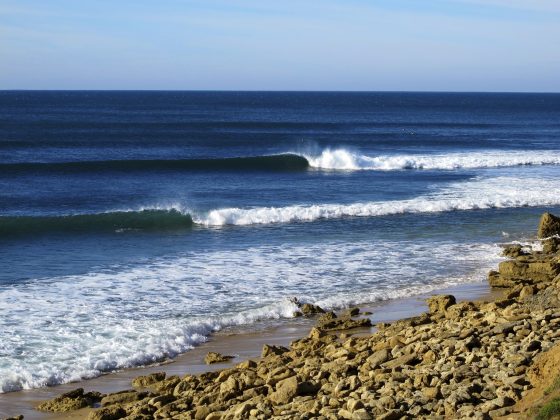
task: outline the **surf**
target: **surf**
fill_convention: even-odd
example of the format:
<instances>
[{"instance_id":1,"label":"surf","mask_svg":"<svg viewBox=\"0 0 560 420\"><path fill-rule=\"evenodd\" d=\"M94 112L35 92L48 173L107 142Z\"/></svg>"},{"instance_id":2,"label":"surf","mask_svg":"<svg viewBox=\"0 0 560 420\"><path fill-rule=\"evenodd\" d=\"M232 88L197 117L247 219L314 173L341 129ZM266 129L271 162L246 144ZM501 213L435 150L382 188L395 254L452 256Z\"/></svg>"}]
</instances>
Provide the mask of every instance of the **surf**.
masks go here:
<instances>
[{"instance_id":1,"label":"surf","mask_svg":"<svg viewBox=\"0 0 560 420\"><path fill-rule=\"evenodd\" d=\"M389 154L372 156L353 152L343 148L340 149L325 149L319 155L304 154L311 168L334 170L350 170L354 171L361 170L386 171L411 170L449 170L495 168L525 166L560 165L560 151L530 151L526 150L514 151L475 151L429 154Z\"/></svg>"}]
</instances>

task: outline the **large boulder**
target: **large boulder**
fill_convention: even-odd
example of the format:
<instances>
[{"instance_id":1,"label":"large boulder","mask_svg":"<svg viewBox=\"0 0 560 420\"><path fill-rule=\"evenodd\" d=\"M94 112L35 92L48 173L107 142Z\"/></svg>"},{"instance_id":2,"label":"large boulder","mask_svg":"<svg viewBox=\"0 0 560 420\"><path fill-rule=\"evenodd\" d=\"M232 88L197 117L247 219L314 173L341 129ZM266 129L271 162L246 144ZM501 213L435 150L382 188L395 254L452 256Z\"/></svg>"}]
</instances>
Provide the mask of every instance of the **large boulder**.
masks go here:
<instances>
[{"instance_id":1,"label":"large boulder","mask_svg":"<svg viewBox=\"0 0 560 420\"><path fill-rule=\"evenodd\" d=\"M550 281L560 274L560 264L552 260L538 260L527 262L512 260L499 262L499 273L503 278L510 279L520 280L532 283L546 281Z\"/></svg>"},{"instance_id":2,"label":"large boulder","mask_svg":"<svg viewBox=\"0 0 560 420\"><path fill-rule=\"evenodd\" d=\"M271 394L269 398L274 403L281 405L290 402L294 397L304 395L311 395L317 392L319 387L308 381L300 381L295 375L279 382L276 386L276 391Z\"/></svg>"},{"instance_id":3,"label":"large boulder","mask_svg":"<svg viewBox=\"0 0 560 420\"><path fill-rule=\"evenodd\" d=\"M66 412L80 409L86 407L91 406L101 400L105 395L95 392L85 393L82 387L63 394L51 400L46 401L37 406L37 410L43 411L60 412Z\"/></svg>"},{"instance_id":4,"label":"large boulder","mask_svg":"<svg viewBox=\"0 0 560 420\"><path fill-rule=\"evenodd\" d=\"M441 313L446 311L452 305L456 304L456 300L454 296L450 295L437 295L429 298L426 301L428 305L430 313Z\"/></svg>"},{"instance_id":5,"label":"large boulder","mask_svg":"<svg viewBox=\"0 0 560 420\"><path fill-rule=\"evenodd\" d=\"M147 375L136 377L132 382L132 386L136 388L144 388L158 382L165 380L166 376L166 372L158 372Z\"/></svg>"},{"instance_id":6,"label":"large boulder","mask_svg":"<svg viewBox=\"0 0 560 420\"><path fill-rule=\"evenodd\" d=\"M555 216L547 212L542 215L540 221L538 229L538 238L544 238L560 234L560 217Z\"/></svg>"}]
</instances>

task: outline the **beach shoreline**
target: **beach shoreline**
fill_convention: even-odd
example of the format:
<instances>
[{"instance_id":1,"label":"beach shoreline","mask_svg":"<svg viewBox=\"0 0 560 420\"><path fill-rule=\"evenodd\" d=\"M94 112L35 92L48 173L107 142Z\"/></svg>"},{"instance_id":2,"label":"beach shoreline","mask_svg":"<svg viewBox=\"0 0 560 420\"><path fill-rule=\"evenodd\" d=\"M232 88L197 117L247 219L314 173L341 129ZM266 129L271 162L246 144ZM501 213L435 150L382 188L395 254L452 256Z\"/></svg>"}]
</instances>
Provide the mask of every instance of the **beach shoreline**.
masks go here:
<instances>
[{"instance_id":1,"label":"beach shoreline","mask_svg":"<svg viewBox=\"0 0 560 420\"><path fill-rule=\"evenodd\" d=\"M168 418L214 420L230 419L307 418L359 420L413 418L525 418L530 417L551 418L560 413L560 295L560 218L546 213L541 217L537 237L542 239L532 247L514 243L504 247L503 258L496 270L489 271L487 284L457 286L452 294L434 294L377 305L369 312L355 308L336 313L308 304L299 305L301 312L314 318L315 324L306 336L303 326L282 335L275 331L253 335L259 339L251 343L247 336L226 334L184 356L183 363L166 365L177 373L165 372L162 366L102 377L87 383L89 391L72 384L64 387L75 388L65 393L63 387L52 388L60 395L40 403L36 409L55 413L49 416L29 410L27 418L87 418L91 420ZM201 357L206 351L225 350L223 354L239 356L228 363L209 368L201 364ZM41 402L37 393L27 392L28 404ZM14 403L25 395L13 393ZM260 356L257 349L264 342Z\"/></svg>"},{"instance_id":2,"label":"beach shoreline","mask_svg":"<svg viewBox=\"0 0 560 420\"><path fill-rule=\"evenodd\" d=\"M49 387L18 391L0 394L0 418L23 414L25 419L42 419L81 418L88 415L87 409L66 413L53 413L35 410L35 407L41 402L82 386L87 392L93 390L104 393L110 393L130 388L130 383L135 377L156 372L166 372L168 376L176 375L197 374L229 368L244 360L259 358L264 344L286 346L292 341L308 335L316 320L314 317L301 317L283 321L280 325L266 327L259 331L247 331L246 327L227 328L210 336L208 341L166 362L149 366L125 369L105 374L95 378ZM373 324L381 322L391 322L419 315L427 309L426 299L430 296L441 294L453 294L459 301L482 300L493 300L502 294L502 290L491 288L486 281L473 283L462 283L415 296L359 305L362 312L372 312L368 316ZM236 356L228 362L210 365L204 364L204 356L211 351ZM364 328L357 331L362 334L372 333L373 328Z\"/></svg>"}]
</instances>

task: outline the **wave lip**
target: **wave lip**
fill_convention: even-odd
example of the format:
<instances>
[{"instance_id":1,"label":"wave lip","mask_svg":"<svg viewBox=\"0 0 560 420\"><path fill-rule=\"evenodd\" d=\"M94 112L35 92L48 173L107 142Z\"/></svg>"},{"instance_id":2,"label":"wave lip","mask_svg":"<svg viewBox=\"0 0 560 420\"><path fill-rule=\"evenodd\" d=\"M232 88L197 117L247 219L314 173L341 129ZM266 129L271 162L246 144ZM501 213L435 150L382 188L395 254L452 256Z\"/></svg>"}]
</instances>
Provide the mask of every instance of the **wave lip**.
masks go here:
<instances>
[{"instance_id":1,"label":"wave lip","mask_svg":"<svg viewBox=\"0 0 560 420\"><path fill-rule=\"evenodd\" d=\"M75 161L65 162L55 162L51 163L41 162L10 163L0 164L1 170L5 172L23 172L32 171L55 172L78 172L129 171L163 170L186 171L202 171L206 170L221 171L238 170L251 171L298 171L305 170L309 167L309 163L305 157L291 153L242 157L187 159L126 160Z\"/></svg>"},{"instance_id":2,"label":"wave lip","mask_svg":"<svg viewBox=\"0 0 560 420\"><path fill-rule=\"evenodd\" d=\"M325 149L319 156L304 155L309 162L310 167L320 169L345 170L372 170L383 171L406 170L448 170L494 168L535 165L560 165L560 151L487 151L457 152L442 154L429 154L425 155L405 154L371 156L355 153L345 149Z\"/></svg>"},{"instance_id":3,"label":"wave lip","mask_svg":"<svg viewBox=\"0 0 560 420\"><path fill-rule=\"evenodd\" d=\"M44 233L56 231L63 232L109 231L142 229L143 230L158 230L188 228L192 226L193 222L189 213L185 214L175 209L162 210L158 209L147 209L138 211L120 211L92 214L82 214L58 216L0 216L0 236Z\"/></svg>"}]
</instances>

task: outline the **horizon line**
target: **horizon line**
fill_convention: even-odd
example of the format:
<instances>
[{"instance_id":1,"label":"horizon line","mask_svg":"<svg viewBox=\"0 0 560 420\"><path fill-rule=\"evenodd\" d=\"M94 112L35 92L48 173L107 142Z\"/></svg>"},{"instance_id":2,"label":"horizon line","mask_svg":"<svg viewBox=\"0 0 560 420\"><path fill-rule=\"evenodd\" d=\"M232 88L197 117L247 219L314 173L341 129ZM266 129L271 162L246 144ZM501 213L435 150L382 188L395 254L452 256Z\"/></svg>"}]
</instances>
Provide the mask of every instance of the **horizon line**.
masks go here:
<instances>
[{"instance_id":1,"label":"horizon line","mask_svg":"<svg viewBox=\"0 0 560 420\"><path fill-rule=\"evenodd\" d=\"M289 89L285 90L277 89L55 89L36 89L16 88L10 89L0 88L0 92L193 92L224 93L228 92L233 93L439 93L443 94L445 93L454 94L458 93L467 94L560 94L560 91L519 91L507 90L499 91L465 90L320 90L316 89L302 90Z\"/></svg>"}]
</instances>

